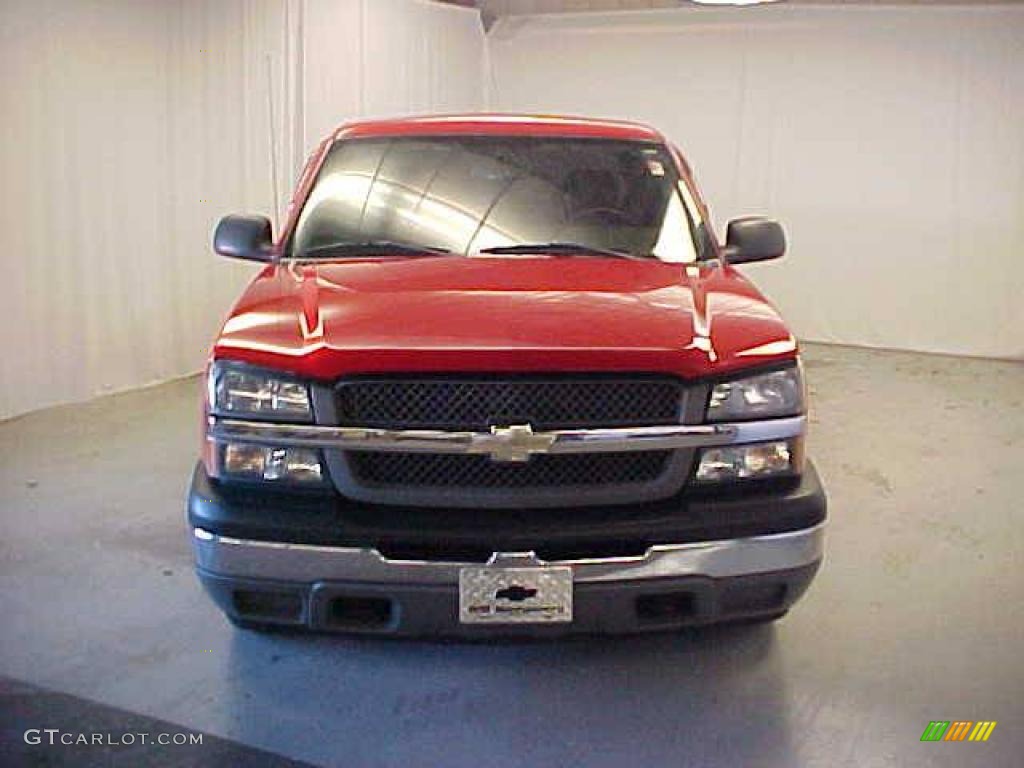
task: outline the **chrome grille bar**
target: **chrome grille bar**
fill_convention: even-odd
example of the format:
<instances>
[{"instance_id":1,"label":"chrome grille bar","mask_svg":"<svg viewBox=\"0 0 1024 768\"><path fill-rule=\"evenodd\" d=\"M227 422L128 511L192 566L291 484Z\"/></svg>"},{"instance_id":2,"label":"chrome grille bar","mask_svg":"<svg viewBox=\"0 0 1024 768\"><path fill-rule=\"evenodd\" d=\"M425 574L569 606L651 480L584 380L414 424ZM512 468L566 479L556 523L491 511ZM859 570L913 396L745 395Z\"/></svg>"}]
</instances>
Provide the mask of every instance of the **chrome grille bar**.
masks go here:
<instances>
[{"instance_id":1,"label":"chrome grille bar","mask_svg":"<svg viewBox=\"0 0 1024 768\"><path fill-rule=\"evenodd\" d=\"M486 454L499 461L523 461L535 454L558 454L661 450L728 445L797 437L805 432L806 416L767 420L706 425L681 425L559 430L533 432L529 425L516 425L505 428L494 427L490 432L425 430L408 430L271 423L210 416L209 435L215 440L287 447L291 446L343 450L464 454Z\"/></svg>"}]
</instances>

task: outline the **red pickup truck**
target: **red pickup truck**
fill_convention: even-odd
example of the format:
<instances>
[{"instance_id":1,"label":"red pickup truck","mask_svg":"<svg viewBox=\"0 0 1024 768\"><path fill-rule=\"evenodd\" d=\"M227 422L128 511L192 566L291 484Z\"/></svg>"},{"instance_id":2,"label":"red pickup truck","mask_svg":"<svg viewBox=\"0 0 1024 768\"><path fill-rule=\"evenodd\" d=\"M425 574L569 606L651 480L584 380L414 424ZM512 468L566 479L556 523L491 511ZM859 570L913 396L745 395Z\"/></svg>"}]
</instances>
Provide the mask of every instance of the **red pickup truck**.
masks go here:
<instances>
[{"instance_id":1,"label":"red pickup truck","mask_svg":"<svg viewBox=\"0 0 1024 768\"><path fill-rule=\"evenodd\" d=\"M779 618L803 594L822 560L826 499L814 467L805 457L806 397L796 341L777 311L733 265L783 256L786 238L776 221L751 217L729 222L725 244L719 243L682 154L656 130L633 123L560 117L466 114L345 124L319 145L306 164L277 239L262 216L226 216L215 229L214 250L225 256L266 262L235 305L214 343L204 383L202 456L194 472L186 511L199 577L233 624L257 630L283 625L330 631L425 635L554 634L568 632L634 632L722 622Z\"/></svg>"}]
</instances>

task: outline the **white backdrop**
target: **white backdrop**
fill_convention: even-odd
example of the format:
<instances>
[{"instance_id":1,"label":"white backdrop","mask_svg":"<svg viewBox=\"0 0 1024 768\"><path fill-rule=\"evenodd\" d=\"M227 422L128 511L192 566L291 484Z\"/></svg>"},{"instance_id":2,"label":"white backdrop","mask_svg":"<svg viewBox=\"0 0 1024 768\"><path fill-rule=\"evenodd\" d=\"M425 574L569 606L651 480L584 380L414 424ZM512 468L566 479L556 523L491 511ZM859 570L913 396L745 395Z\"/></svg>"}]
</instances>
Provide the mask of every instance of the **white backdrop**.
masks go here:
<instances>
[{"instance_id":1,"label":"white backdrop","mask_svg":"<svg viewBox=\"0 0 1024 768\"><path fill-rule=\"evenodd\" d=\"M213 225L222 214L237 211L272 211L268 82L274 93L278 198L285 200L306 152L334 125L353 116L479 109L483 92L484 36L475 11L412 0L6 0L0 4L0 309L0 418L43 406L171 378L199 369L222 316L256 267L215 257L209 245Z\"/></svg>"},{"instance_id":2,"label":"white backdrop","mask_svg":"<svg viewBox=\"0 0 1024 768\"><path fill-rule=\"evenodd\" d=\"M746 268L806 339L982 356L1024 357L1024 8L971 3L972 8L784 7L527 17L499 22L490 35L490 100L496 109L605 115L649 122L665 131L690 158L721 232L727 219L743 213L768 213L781 219L789 231L791 251L784 261Z\"/></svg>"},{"instance_id":3,"label":"white backdrop","mask_svg":"<svg viewBox=\"0 0 1024 768\"><path fill-rule=\"evenodd\" d=\"M272 211L267 74L274 96L278 199L285 199L306 152L334 125L357 116L480 109L572 112L646 120L664 129L688 153L720 223L741 212L769 212L788 224L792 248L785 261L747 268L780 304L803 338L976 355L1019 357L1024 353L1024 82L1024 9L1009 7L884 9L780 7L544 17L504 21L485 39L474 11L413 0L8 0L0 5L0 309L0 419L35 408L170 378L198 369L220 319L255 267L213 257L208 241L217 218L228 211Z\"/></svg>"}]
</instances>

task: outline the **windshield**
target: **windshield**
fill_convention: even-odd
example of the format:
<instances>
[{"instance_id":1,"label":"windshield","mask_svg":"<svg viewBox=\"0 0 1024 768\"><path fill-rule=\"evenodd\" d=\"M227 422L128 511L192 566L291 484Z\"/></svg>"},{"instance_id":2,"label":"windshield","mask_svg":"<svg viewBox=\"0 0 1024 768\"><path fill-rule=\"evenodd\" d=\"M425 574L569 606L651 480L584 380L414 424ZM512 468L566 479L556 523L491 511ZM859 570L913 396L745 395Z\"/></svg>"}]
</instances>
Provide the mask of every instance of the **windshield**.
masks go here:
<instances>
[{"instance_id":1,"label":"windshield","mask_svg":"<svg viewBox=\"0 0 1024 768\"><path fill-rule=\"evenodd\" d=\"M529 245L560 244L562 253L571 253L566 244L684 263L694 262L701 250L695 242L694 211L688 215L675 165L667 149L661 144L620 140L494 136L447 136L349 140L336 143L329 153L301 213L291 243L291 255L302 258L358 256L358 244L370 244L366 255L381 254L380 243L391 243L406 249L418 247L435 253L476 254L488 251L507 255L529 253Z\"/></svg>"}]
</instances>

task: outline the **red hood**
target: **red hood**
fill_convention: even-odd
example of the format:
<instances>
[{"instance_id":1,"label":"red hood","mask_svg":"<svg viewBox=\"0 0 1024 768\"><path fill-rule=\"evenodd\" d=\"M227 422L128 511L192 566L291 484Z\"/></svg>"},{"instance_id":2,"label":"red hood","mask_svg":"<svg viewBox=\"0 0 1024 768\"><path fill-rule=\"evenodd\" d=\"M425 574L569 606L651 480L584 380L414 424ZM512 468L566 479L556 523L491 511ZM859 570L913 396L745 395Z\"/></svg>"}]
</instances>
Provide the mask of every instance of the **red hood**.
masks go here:
<instances>
[{"instance_id":1,"label":"red hood","mask_svg":"<svg viewBox=\"0 0 1024 768\"><path fill-rule=\"evenodd\" d=\"M701 267L601 258L485 258L431 257L366 259L310 264L269 265L253 281L233 309L214 347L214 357L237 359L324 380L354 373L452 371L604 371L661 372L687 377L710 375L794 357L796 342L772 305L741 275L729 267Z\"/></svg>"}]
</instances>

